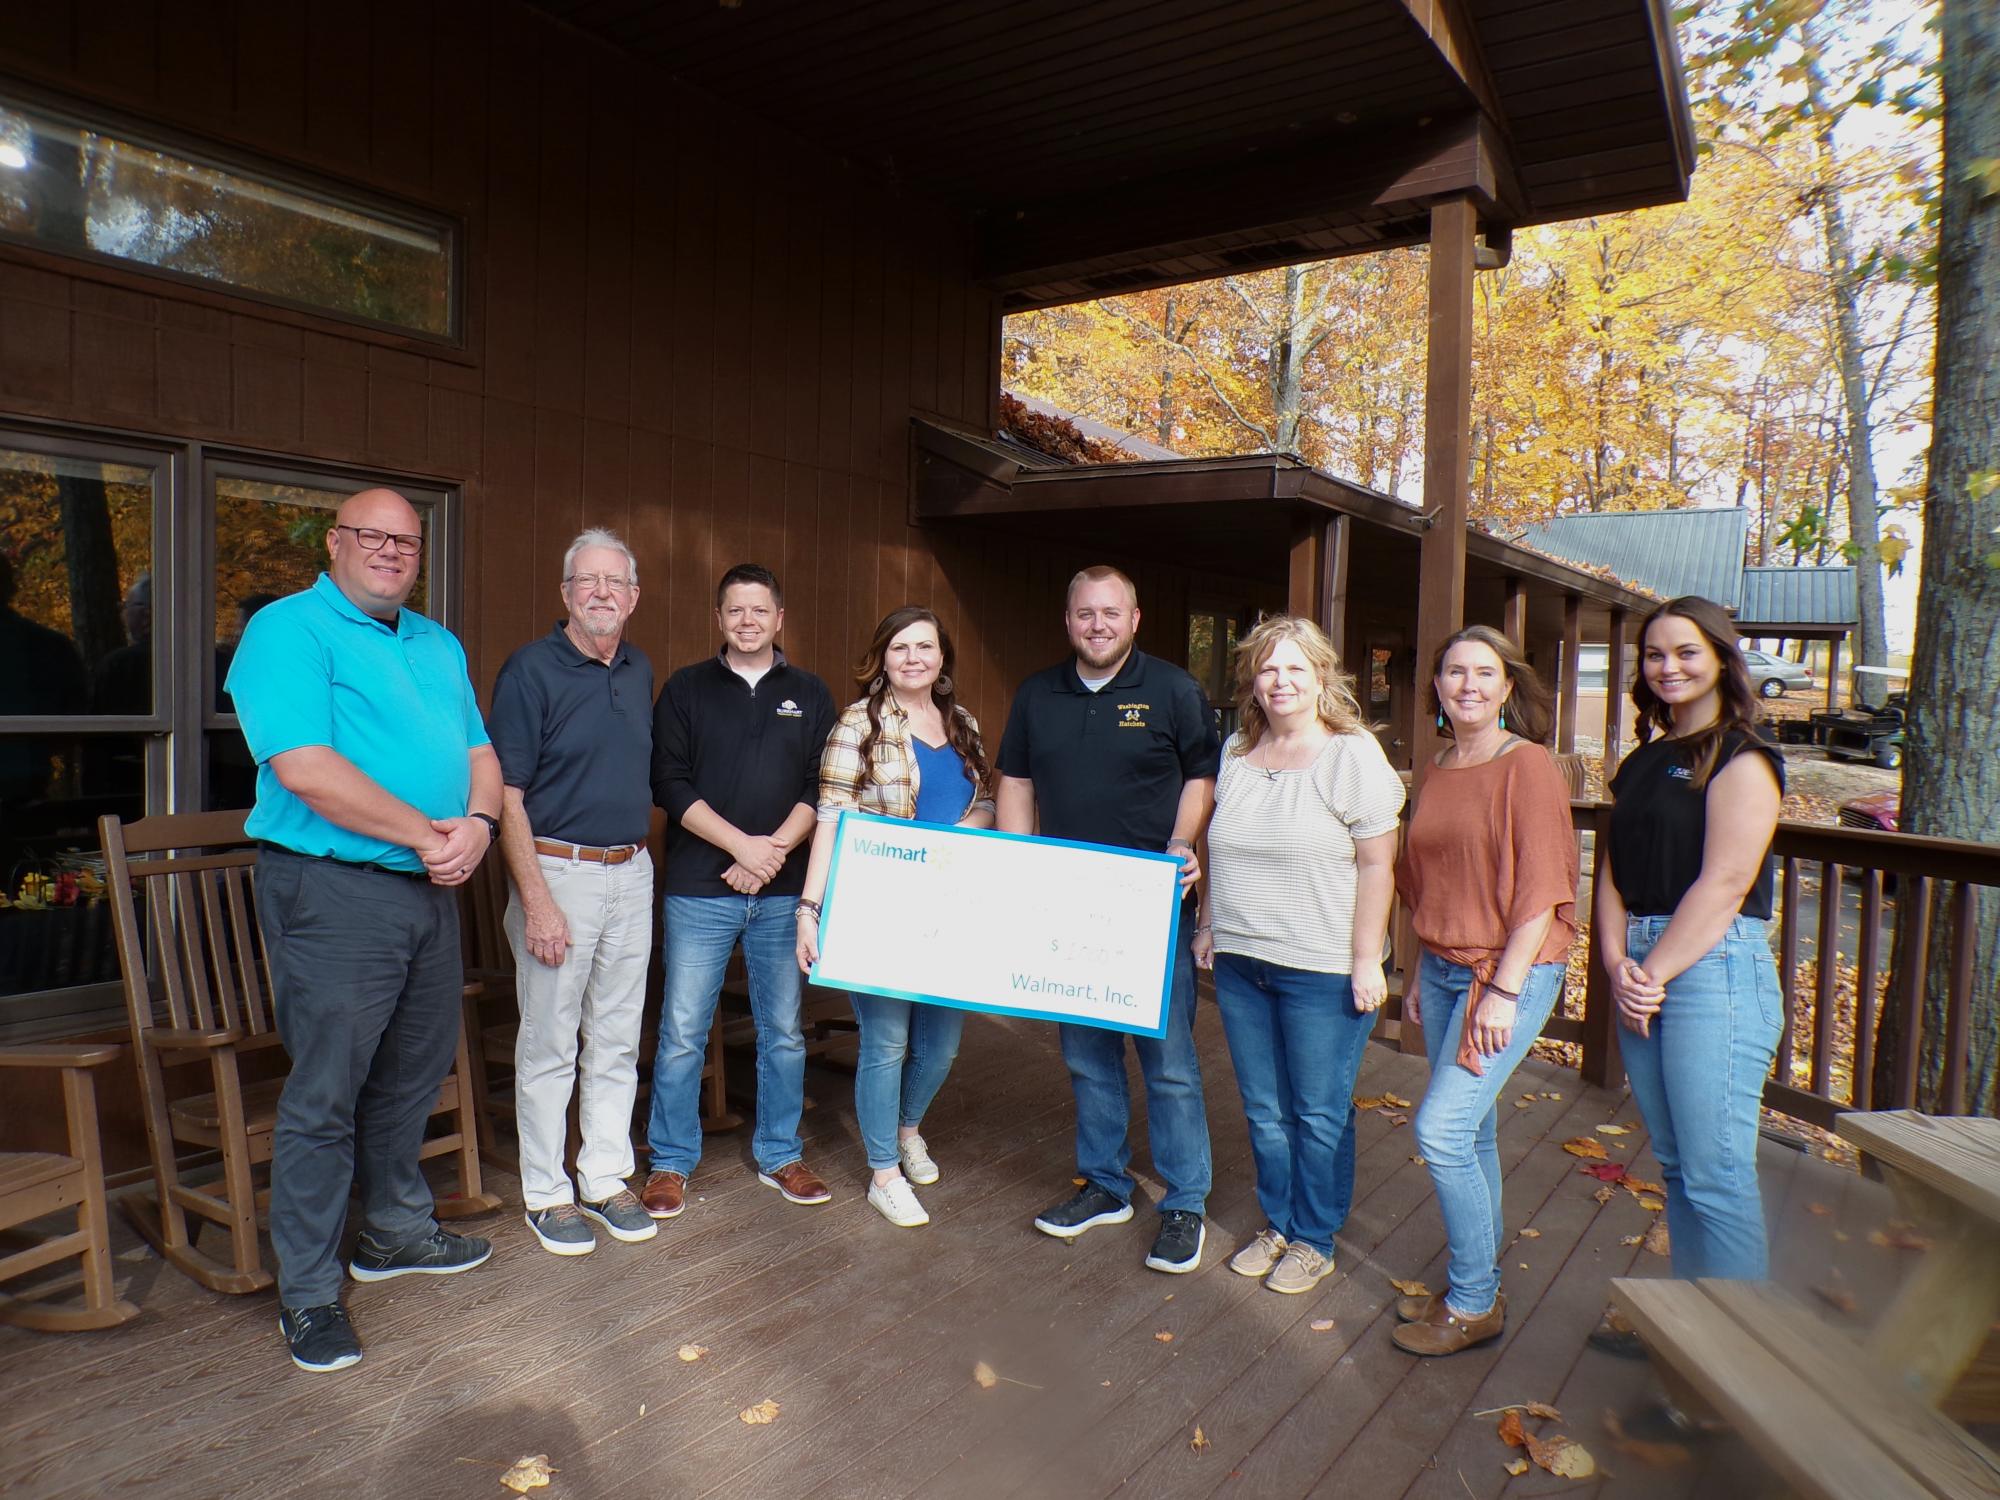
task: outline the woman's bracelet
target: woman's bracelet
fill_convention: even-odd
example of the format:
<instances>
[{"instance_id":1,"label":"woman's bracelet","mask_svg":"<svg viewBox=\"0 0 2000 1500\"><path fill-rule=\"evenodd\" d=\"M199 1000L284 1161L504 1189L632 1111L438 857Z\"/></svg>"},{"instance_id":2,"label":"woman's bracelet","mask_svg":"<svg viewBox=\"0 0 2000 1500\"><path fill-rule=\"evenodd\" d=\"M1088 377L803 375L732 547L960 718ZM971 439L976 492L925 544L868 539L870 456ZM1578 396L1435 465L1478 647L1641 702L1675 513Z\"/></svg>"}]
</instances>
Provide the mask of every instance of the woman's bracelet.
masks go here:
<instances>
[{"instance_id":1,"label":"woman's bracelet","mask_svg":"<svg viewBox=\"0 0 2000 1500\"><path fill-rule=\"evenodd\" d=\"M822 907L819 901L802 898L798 901L795 911L795 916L800 917L809 916L817 922L821 916Z\"/></svg>"},{"instance_id":2,"label":"woman's bracelet","mask_svg":"<svg viewBox=\"0 0 2000 1500\"><path fill-rule=\"evenodd\" d=\"M1490 981L1483 986L1484 993L1498 996L1510 1003L1518 1003L1520 997L1518 991L1511 990Z\"/></svg>"},{"instance_id":3,"label":"woman's bracelet","mask_svg":"<svg viewBox=\"0 0 2000 1500\"><path fill-rule=\"evenodd\" d=\"M1197 936L1204 933L1209 933L1213 931L1213 924L1209 923L1196 926L1193 930L1193 934Z\"/></svg>"}]
</instances>

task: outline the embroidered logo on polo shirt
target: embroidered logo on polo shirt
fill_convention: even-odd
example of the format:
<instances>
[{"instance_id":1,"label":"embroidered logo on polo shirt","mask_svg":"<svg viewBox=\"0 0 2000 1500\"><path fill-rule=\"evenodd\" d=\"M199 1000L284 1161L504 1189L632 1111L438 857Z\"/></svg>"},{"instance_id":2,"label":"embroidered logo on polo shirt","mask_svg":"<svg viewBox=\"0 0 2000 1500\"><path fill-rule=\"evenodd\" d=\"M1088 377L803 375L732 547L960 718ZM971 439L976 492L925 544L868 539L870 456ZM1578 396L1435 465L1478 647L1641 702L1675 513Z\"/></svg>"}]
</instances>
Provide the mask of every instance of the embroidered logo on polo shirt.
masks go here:
<instances>
[{"instance_id":1,"label":"embroidered logo on polo shirt","mask_svg":"<svg viewBox=\"0 0 2000 1500\"><path fill-rule=\"evenodd\" d=\"M776 710L777 715L782 717L799 718L803 716L802 711L794 701L788 698L780 703Z\"/></svg>"},{"instance_id":2,"label":"embroidered logo on polo shirt","mask_svg":"<svg viewBox=\"0 0 2000 1500\"><path fill-rule=\"evenodd\" d=\"M1667 773L1670 778L1686 781L1693 781L1692 769L1685 766L1675 765L1668 768Z\"/></svg>"},{"instance_id":3,"label":"embroidered logo on polo shirt","mask_svg":"<svg viewBox=\"0 0 2000 1500\"><path fill-rule=\"evenodd\" d=\"M1149 727L1144 714L1150 710L1150 704L1142 703L1123 703L1116 706L1120 709L1119 727Z\"/></svg>"}]
</instances>

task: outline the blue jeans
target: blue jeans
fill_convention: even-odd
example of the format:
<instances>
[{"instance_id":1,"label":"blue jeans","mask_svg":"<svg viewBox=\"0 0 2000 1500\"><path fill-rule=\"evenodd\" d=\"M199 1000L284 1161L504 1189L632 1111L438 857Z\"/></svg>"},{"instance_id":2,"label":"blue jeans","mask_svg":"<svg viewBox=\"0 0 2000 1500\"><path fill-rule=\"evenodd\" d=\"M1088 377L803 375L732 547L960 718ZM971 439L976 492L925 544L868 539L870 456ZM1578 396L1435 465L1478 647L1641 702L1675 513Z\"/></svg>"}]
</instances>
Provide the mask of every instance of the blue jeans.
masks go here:
<instances>
[{"instance_id":1,"label":"blue jeans","mask_svg":"<svg viewBox=\"0 0 2000 1500\"><path fill-rule=\"evenodd\" d=\"M731 952L740 938L746 961L757 1054L753 1156L760 1171L769 1172L799 1160L803 1151L798 1129L803 1103L804 1047L801 1023L802 975L795 960L797 896L731 895L716 897L666 896L663 903L665 987L648 1130L651 1170L692 1174L700 1158L699 1086L713 1017Z\"/></svg>"},{"instance_id":2,"label":"blue jeans","mask_svg":"<svg viewBox=\"0 0 2000 1500\"><path fill-rule=\"evenodd\" d=\"M1759 1108L1782 1028L1782 994L1764 920L1738 916L1714 949L1666 985L1665 997L1644 1038L1624 1029L1619 1038L1629 1081L1664 1178L1673 1273L1679 1278L1765 1279L1768 1255L1756 1160ZM1627 954L1642 965L1670 921L1665 915L1628 918Z\"/></svg>"},{"instance_id":3,"label":"blue jeans","mask_svg":"<svg viewBox=\"0 0 2000 1500\"><path fill-rule=\"evenodd\" d=\"M1131 1036L1146 1088L1152 1161L1167 1189L1159 1208L1202 1213L1211 1181L1211 1158L1199 1063L1192 1034L1195 999L1191 911L1182 912L1164 1038ZM1077 1174L1128 1204L1136 1184L1127 1171L1130 1159L1128 1132L1130 1110L1125 1061L1126 1034L1097 1027L1060 1024L1058 1040L1070 1073L1077 1110Z\"/></svg>"},{"instance_id":4,"label":"blue jeans","mask_svg":"<svg viewBox=\"0 0 2000 1500\"><path fill-rule=\"evenodd\" d=\"M1350 976L1289 968L1237 954L1218 953L1214 968L1216 995L1248 1123L1259 1203L1268 1224L1289 1241L1303 1243L1330 1258L1334 1234L1344 1225L1352 1201L1355 1170L1353 1089L1376 1016L1353 1005Z\"/></svg>"},{"instance_id":5,"label":"blue jeans","mask_svg":"<svg viewBox=\"0 0 2000 1500\"><path fill-rule=\"evenodd\" d=\"M1497 1147L1497 1100L1542 1029L1562 992L1566 966L1558 962L1534 965L1522 986L1511 1042L1501 1054L1482 1058L1484 1073L1477 1076L1456 1062L1473 970L1424 951L1420 967L1420 1008L1432 1078L1414 1120L1416 1147L1427 1163L1438 1198L1449 1246L1448 1303L1458 1313L1477 1316L1491 1309L1500 1286L1499 1258L1503 1231L1502 1178Z\"/></svg>"},{"instance_id":6,"label":"blue jeans","mask_svg":"<svg viewBox=\"0 0 2000 1500\"><path fill-rule=\"evenodd\" d=\"M965 1014L954 1008L854 992L850 998L860 1029L855 1085L855 1104L857 1121L871 1170L898 1168L897 1126L917 1127L944 1082L958 1051Z\"/></svg>"}]
</instances>

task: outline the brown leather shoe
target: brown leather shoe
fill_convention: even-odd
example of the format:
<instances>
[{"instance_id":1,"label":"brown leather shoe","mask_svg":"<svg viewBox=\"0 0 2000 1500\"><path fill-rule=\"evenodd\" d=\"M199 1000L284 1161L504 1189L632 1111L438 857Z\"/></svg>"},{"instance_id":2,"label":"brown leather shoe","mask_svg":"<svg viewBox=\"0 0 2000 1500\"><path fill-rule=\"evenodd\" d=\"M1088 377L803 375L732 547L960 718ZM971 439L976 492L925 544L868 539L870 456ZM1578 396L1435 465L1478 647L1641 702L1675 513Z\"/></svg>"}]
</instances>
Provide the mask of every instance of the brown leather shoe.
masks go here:
<instances>
[{"instance_id":1,"label":"brown leather shoe","mask_svg":"<svg viewBox=\"0 0 2000 1500\"><path fill-rule=\"evenodd\" d=\"M1395 1305L1395 1314L1400 1323L1421 1322L1430 1317L1437 1306L1443 1299L1443 1293L1431 1293L1424 1296L1400 1296Z\"/></svg>"},{"instance_id":2,"label":"brown leather shoe","mask_svg":"<svg viewBox=\"0 0 2000 1500\"><path fill-rule=\"evenodd\" d=\"M1482 1317L1466 1320L1451 1312L1443 1297L1436 1298L1435 1306L1424 1320L1405 1323L1392 1331L1392 1339L1399 1348L1416 1355L1437 1356L1453 1354L1498 1337L1505 1327L1505 1297L1497 1294L1493 1308Z\"/></svg>"},{"instance_id":3,"label":"brown leather shoe","mask_svg":"<svg viewBox=\"0 0 2000 1500\"><path fill-rule=\"evenodd\" d=\"M777 1190L790 1202L807 1205L824 1203L830 1200L831 1192L827 1185L800 1160L793 1162L769 1172L759 1172L759 1181Z\"/></svg>"},{"instance_id":4,"label":"brown leather shoe","mask_svg":"<svg viewBox=\"0 0 2000 1500\"><path fill-rule=\"evenodd\" d=\"M686 1177L681 1173L670 1171L655 1171L650 1173L639 1197L648 1214L655 1219L667 1219L680 1215L685 1205Z\"/></svg>"}]
</instances>

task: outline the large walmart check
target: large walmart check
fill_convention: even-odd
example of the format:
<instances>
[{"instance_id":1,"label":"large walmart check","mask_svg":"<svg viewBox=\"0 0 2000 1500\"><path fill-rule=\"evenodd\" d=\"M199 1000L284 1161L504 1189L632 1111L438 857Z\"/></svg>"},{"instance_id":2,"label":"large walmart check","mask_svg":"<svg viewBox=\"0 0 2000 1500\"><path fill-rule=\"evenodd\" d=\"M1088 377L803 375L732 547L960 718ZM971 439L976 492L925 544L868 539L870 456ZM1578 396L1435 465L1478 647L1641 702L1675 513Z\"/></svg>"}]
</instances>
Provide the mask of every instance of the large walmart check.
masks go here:
<instances>
[{"instance_id":1,"label":"large walmart check","mask_svg":"<svg viewBox=\"0 0 2000 1500\"><path fill-rule=\"evenodd\" d=\"M1172 856L1044 838L921 824L851 811L841 814L825 897L814 983L851 990L976 1010L1085 1024L1155 1037L1163 1037L1179 919L1179 861Z\"/></svg>"}]
</instances>

